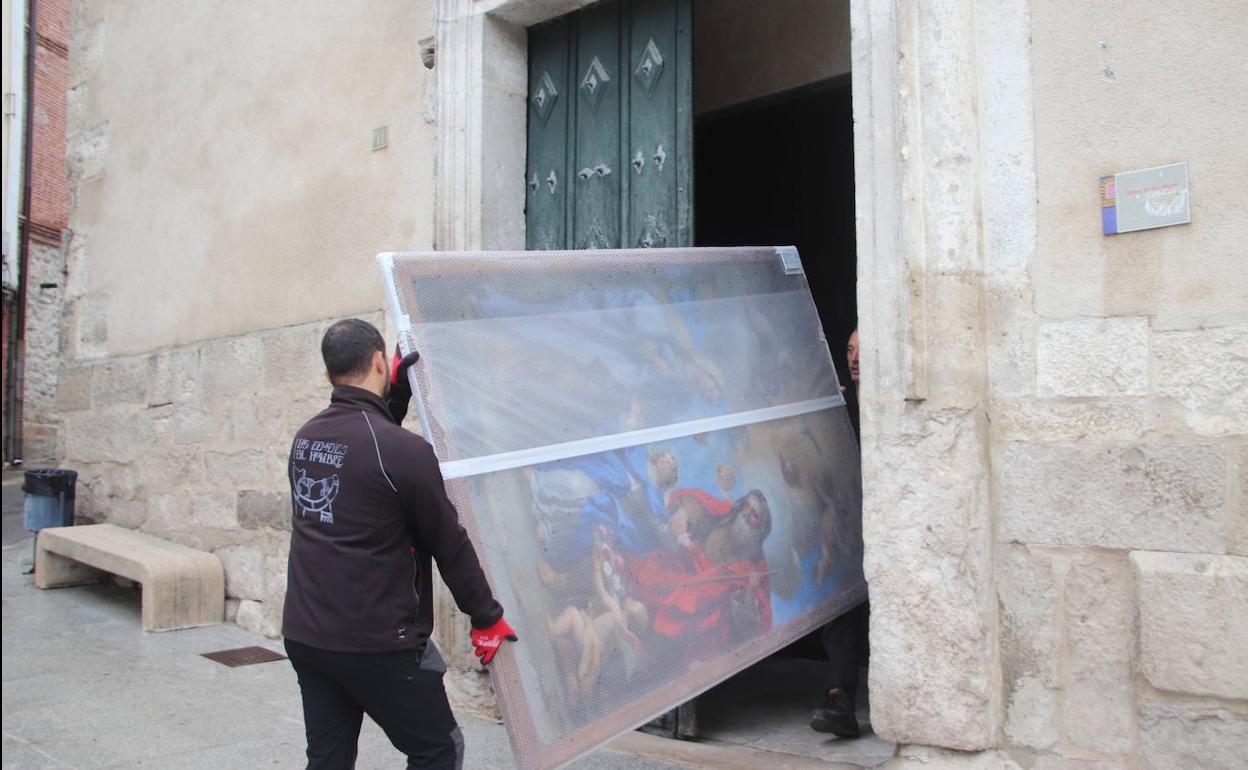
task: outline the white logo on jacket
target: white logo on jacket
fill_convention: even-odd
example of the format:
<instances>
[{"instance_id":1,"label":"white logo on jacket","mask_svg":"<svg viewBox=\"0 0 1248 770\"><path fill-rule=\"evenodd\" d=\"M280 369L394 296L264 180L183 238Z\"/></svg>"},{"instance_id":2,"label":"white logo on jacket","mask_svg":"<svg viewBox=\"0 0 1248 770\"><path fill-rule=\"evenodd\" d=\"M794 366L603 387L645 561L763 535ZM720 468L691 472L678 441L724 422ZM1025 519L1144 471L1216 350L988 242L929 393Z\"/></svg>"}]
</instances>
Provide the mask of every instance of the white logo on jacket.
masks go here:
<instances>
[{"instance_id":1,"label":"white logo on jacket","mask_svg":"<svg viewBox=\"0 0 1248 770\"><path fill-rule=\"evenodd\" d=\"M304 516L319 514L319 520L323 523L333 524L332 503L339 490L339 477L336 473L326 478L318 479L310 477L303 469L296 466L294 470L296 475L292 484L292 493Z\"/></svg>"}]
</instances>

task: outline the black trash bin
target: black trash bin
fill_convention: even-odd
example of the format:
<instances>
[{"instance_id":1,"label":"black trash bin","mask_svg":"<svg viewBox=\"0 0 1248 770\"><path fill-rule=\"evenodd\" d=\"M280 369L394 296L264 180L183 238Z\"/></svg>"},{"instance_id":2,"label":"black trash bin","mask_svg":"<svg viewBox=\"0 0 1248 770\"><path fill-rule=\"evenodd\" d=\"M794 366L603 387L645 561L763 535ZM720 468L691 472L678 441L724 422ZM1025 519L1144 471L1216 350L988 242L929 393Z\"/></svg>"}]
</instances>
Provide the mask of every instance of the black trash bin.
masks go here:
<instances>
[{"instance_id":1,"label":"black trash bin","mask_svg":"<svg viewBox=\"0 0 1248 770\"><path fill-rule=\"evenodd\" d=\"M25 471L22 489L25 494L23 513L23 524L27 531L36 532L49 527L71 526L74 521L74 504L77 473L73 470L53 468Z\"/></svg>"}]
</instances>

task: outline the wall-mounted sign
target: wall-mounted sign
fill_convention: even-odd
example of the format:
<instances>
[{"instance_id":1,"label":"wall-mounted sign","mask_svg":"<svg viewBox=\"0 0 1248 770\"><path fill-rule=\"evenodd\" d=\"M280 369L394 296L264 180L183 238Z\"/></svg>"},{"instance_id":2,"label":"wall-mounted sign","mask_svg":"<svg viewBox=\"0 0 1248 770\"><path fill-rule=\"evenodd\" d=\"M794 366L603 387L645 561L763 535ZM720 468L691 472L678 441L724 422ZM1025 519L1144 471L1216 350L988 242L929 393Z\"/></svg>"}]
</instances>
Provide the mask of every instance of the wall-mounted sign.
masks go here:
<instances>
[{"instance_id":1,"label":"wall-mounted sign","mask_svg":"<svg viewBox=\"0 0 1248 770\"><path fill-rule=\"evenodd\" d=\"M1100 178L1103 233L1109 235L1190 223L1190 209L1187 164L1183 162L1147 169L1120 173Z\"/></svg>"}]
</instances>

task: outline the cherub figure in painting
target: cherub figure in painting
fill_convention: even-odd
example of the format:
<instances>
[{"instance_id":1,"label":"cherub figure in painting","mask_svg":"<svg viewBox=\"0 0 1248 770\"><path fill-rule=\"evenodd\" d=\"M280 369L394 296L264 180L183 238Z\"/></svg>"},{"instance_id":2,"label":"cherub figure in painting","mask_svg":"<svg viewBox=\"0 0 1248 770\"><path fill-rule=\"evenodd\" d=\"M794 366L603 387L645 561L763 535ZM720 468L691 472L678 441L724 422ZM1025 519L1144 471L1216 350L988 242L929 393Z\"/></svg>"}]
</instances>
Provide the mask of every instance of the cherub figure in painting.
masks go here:
<instances>
[{"instance_id":1,"label":"cherub figure in painting","mask_svg":"<svg viewBox=\"0 0 1248 770\"><path fill-rule=\"evenodd\" d=\"M551 636L557 646L573 650L577 656L575 674L567 670L567 693L575 698L587 695L603 682L602 668L606 659L618 660L628 670L630 661L638 660L642 652L642 642L637 634L648 626L649 615L644 605L628 595L624 574L624 557L611 547L609 533L600 528L597 534L593 557L593 579L595 594L586 607L568 606L548 625ZM632 672L625 669L624 676Z\"/></svg>"}]
</instances>

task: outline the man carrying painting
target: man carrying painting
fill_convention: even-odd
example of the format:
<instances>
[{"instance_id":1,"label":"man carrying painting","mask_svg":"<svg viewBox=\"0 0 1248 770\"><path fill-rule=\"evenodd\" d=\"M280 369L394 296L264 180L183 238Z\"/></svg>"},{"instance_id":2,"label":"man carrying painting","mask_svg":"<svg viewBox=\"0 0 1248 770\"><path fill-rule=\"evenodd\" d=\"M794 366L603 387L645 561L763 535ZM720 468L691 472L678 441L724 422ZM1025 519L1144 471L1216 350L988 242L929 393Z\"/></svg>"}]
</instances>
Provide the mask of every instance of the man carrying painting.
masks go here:
<instances>
[{"instance_id":1,"label":"man carrying painting","mask_svg":"<svg viewBox=\"0 0 1248 770\"><path fill-rule=\"evenodd\" d=\"M328 328L321 345L327 376L334 387L329 406L301 427L292 444L289 463L293 509L289 573L282 632L302 692L309 768L353 768L363 716L366 712L408 758L408 768L456 768L462 764L462 738L443 687L444 662L429 637L433 629L431 561L435 561L460 610L471 616L476 653L488 664L505 639L516 639L489 587L474 550L445 491L437 460L428 442L398 425L407 407L387 403L387 394L411 395L391 372L379 330L364 321L346 318Z\"/></svg>"}]
</instances>

